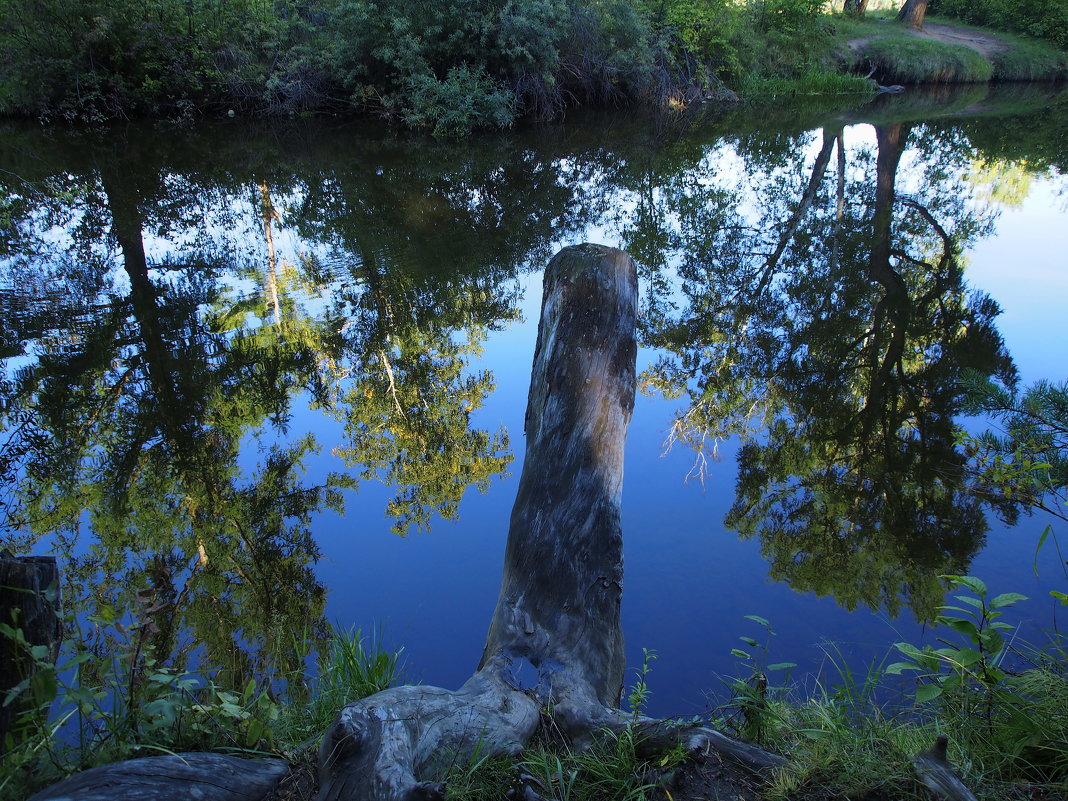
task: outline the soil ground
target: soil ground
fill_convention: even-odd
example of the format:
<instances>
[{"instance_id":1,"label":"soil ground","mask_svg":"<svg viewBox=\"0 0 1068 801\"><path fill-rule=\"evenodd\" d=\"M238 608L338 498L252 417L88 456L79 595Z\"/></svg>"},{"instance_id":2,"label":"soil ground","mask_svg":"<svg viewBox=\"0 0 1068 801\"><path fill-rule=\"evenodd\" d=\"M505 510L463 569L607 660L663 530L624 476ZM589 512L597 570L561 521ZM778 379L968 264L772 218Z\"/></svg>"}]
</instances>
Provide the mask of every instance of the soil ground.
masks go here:
<instances>
[{"instance_id":1,"label":"soil ground","mask_svg":"<svg viewBox=\"0 0 1068 801\"><path fill-rule=\"evenodd\" d=\"M957 45L965 46L988 58L992 55L1007 49L1007 45L994 35L972 29L944 23L938 23L927 21L921 31L904 26L899 26L898 30L912 36ZM850 40L847 44L853 51L858 51L875 37L864 37Z\"/></svg>"}]
</instances>

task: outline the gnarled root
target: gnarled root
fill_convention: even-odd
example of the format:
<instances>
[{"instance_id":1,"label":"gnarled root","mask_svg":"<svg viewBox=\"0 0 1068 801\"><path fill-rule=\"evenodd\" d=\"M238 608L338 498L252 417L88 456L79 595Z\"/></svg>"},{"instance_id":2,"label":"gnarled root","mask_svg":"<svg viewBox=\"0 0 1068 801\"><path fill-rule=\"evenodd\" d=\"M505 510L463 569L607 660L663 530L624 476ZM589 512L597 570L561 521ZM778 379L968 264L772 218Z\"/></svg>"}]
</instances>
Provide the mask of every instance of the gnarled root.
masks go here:
<instances>
[{"instance_id":1,"label":"gnarled root","mask_svg":"<svg viewBox=\"0 0 1068 801\"><path fill-rule=\"evenodd\" d=\"M444 798L445 786L439 782L449 765L466 763L474 754L518 756L539 725L541 702L534 694L512 687L498 670L488 665L455 692L433 687L409 686L390 689L346 707L325 736L320 751L320 801L434 801ZM577 749L588 748L603 731L621 732L634 725L639 755L653 755L682 743L691 755L713 751L762 776L787 761L758 747L735 741L710 728L642 717L637 718L581 696L572 700L557 700L553 705L553 721Z\"/></svg>"},{"instance_id":2,"label":"gnarled root","mask_svg":"<svg viewBox=\"0 0 1068 801\"><path fill-rule=\"evenodd\" d=\"M357 799L369 801L419 801L444 798L444 786L424 778L440 773L445 765L466 761L477 749L484 754L518 754L539 724L539 701L507 685L494 671L482 670L455 691L423 686L403 686L387 690L345 707L324 737L319 753L321 801Z\"/></svg>"}]
</instances>

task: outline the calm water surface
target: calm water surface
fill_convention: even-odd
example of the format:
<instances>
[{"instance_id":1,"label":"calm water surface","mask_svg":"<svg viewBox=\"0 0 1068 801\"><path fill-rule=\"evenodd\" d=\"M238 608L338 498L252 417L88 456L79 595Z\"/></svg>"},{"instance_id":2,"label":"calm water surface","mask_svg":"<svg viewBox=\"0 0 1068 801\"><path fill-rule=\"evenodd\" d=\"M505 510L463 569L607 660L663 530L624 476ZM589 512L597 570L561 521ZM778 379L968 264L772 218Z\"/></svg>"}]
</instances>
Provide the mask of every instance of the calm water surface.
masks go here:
<instances>
[{"instance_id":1,"label":"calm water surface","mask_svg":"<svg viewBox=\"0 0 1068 801\"><path fill-rule=\"evenodd\" d=\"M453 688L474 670L496 596L508 519L522 460L522 424L545 262L562 245L595 240L628 249L641 265L643 383L628 442L623 505L627 579L623 615L631 664L655 649L652 710L663 715L701 713L734 665L739 635L762 637L749 613L772 621L771 661L794 661L796 678L832 680L822 644L832 640L855 667L884 656L891 642L926 637L945 590L940 574L971 573L1035 599L1016 610L1022 635L1037 642L1058 620L1047 590L1065 586L1055 549L1034 550L1048 520L975 496L957 431L986 425L961 415L961 377L977 374L1003 381L1064 380L1068 235L1068 103L1030 89L986 98L986 88L932 97L913 94L858 108L749 113L687 126L606 117L458 143L427 142L357 124L131 126L97 134L0 127L0 321L3 544L23 552L58 552L71 585L66 596L104 649L140 635L161 659L219 669L224 684L294 672L303 663L297 643L320 638L327 623L380 629L389 644L404 645L410 678Z\"/></svg>"}]
</instances>

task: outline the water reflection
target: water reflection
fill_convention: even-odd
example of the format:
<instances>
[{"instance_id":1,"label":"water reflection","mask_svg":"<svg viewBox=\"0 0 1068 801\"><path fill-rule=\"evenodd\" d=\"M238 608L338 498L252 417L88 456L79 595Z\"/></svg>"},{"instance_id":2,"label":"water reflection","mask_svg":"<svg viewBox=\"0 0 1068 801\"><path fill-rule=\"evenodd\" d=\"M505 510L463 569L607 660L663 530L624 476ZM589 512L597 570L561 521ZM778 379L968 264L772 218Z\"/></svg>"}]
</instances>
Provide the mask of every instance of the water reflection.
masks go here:
<instances>
[{"instance_id":1,"label":"water reflection","mask_svg":"<svg viewBox=\"0 0 1068 801\"><path fill-rule=\"evenodd\" d=\"M46 534L70 555L66 575L92 618L107 622L134 618L146 651L182 667L191 648L203 648L202 660L223 669L225 684L241 688L250 676L288 675L301 666L304 639L322 634L325 592L311 568L320 553L308 523L323 507L342 511L345 490L370 477L383 480L397 493L385 510L397 534L451 516L468 486L485 490L512 460L505 432L477 429L470 417L495 386L490 374L471 368L486 332L517 318L515 278L524 256L544 248L545 219L566 217L566 210L513 203L508 194L524 190L494 162L460 162L466 177L440 170L440 161L402 163L381 151L319 171L290 166L281 180L263 152L249 169L184 168L163 140L133 135L28 163L11 195L30 186L35 203L10 203L8 223L19 248L6 263L5 351L11 356L1 389L5 423L6 523L26 549ZM349 468L310 484L304 462L320 447L311 435L288 431L297 397L340 421L344 434L334 451ZM289 228L301 233L298 248L286 253L282 241ZM83 527L94 534L90 543L77 542ZM525 188L540 179L533 169Z\"/></svg>"},{"instance_id":2,"label":"water reflection","mask_svg":"<svg viewBox=\"0 0 1068 801\"><path fill-rule=\"evenodd\" d=\"M713 179L669 201L679 215L678 235L685 253L680 270L685 301L677 314L655 307L649 321L648 339L668 352L645 377L651 387L689 400L675 423L674 436L703 453L707 445L733 436L743 437L735 499L725 522L745 538L758 537L772 577L800 590L832 595L849 610L861 603L896 615L903 601L921 621L932 619L945 591L939 575L965 572L988 531L983 502L968 492L963 469L966 457L955 438L955 420L961 410L961 374L970 369L1012 384L1016 373L995 326L996 302L965 287L960 252L991 229L991 209L970 201L969 172L958 142L944 142L915 125L897 123L874 125L874 151L846 147L843 126L826 126L814 141L807 135L784 141L742 143L736 152L748 163L743 196ZM899 190L899 170L911 138L909 188Z\"/></svg>"},{"instance_id":3,"label":"water reflection","mask_svg":"<svg viewBox=\"0 0 1068 801\"><path fill-rule=\"evenodd\" d=\"M544 262L558 243L608 229L640 260L644 285L643 337L661 353L645 384L683 402L673 434L701 454L718 439L741 437L739 476L727 523L742 536L759 540L773 578L838 600L929 619L943 592L939 574L966 572L987 531L986 508L969 491L954 428L961 408L959 377L967 368L1011 382L1014 368L995 327L996 302L967 288L961 253L990 232L999 207L1035 173L1066 164L1054 137L1001 137L1005 121L917 122L931 107L812 114L814 128L734 117L713 127L663 128L616 120L463 144L420 143L317 125L277 129L203 128L178 136L135 126L104 140L8 128L0 138L5 199L0 215L0 337L4 542L26 550L46 534L71 554L67 575L98 620L137 619L154 655L221 666L225 684L300 670L306 640L322 635L326 592L314 569L322 546L311 523L321 509L343 510L348 492L374 479L390 487L383 511L398 535L457 517L462 496L507 474L513 456L505 428L475 424L480 407L502 390L480 361L488 337L519 319L519 277ZM338 438L320 444L309 431L308 416L330 420ZM311 468L321 445L330 446L334 471Z\"/></svg>"}]
</instances>

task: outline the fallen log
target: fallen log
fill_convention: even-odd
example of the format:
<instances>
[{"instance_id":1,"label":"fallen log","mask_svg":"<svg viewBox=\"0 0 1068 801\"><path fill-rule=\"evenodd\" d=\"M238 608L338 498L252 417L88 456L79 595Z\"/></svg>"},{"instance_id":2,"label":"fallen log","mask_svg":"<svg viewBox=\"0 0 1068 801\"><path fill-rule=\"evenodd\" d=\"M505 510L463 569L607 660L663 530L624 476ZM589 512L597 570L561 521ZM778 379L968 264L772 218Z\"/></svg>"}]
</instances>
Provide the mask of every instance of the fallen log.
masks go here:
<instances>
[{"instance_id":1,"label":"fallen log","mask_svg":"<svg viewBox=\"0 0 1068 801\"><path fill-rule=\"evenodd\" d=\"M29 801L190 801L263 801L271 796L278 784L289 773L289 766L282 760L256 760L211 753L186 753L129 760L83 771L30 797Z\"/></svg>"},{"instance_id":2,"label":"fallen log","mask_svg":"<svg viewBox=\"0 0 1068 801\"><path fill-rule=\"evenodd\" d=\"M622 730L634 720L618 708L623 685L624 655L620 616L623 577L620 514L624 442L635 396L637 278L634 263L625 252L587 243L560 251L547 266L525 425L527 439L525 459L510 523L500 593L477 672L458 690L412 686L392 688L346 707L325 735L320 750L320 800L407 801L444 798L441 766L465 762L473 753L517 755L537 729L543 708L550 710L556 726L580 748L602 729ZM692 749L717 749L758 771L784 763L781 759L707 729L640 718L638 735L649 746L668 747L682 740Z\"/></svg>"}]
</instances>

